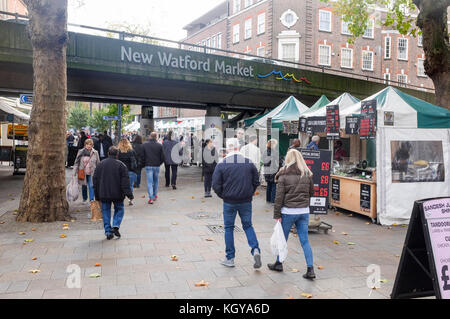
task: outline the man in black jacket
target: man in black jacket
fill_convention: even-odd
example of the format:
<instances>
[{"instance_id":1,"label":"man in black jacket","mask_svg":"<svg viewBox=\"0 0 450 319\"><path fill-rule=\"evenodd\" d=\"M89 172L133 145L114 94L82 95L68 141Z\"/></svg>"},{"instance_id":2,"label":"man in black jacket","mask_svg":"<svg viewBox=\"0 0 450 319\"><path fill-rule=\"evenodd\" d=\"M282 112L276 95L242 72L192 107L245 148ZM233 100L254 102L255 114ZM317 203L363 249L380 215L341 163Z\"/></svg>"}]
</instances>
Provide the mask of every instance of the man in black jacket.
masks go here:
<instances>
[{"instance_id":1,"label":"man in black jacket","mask_svg":"<svg viewBox=\"0 0 450 319\"><path fill-rule=\"evenodd\" d=\"M234 267L235 249L233 235L236 215L239 214L254 260L254 268L261 268L261 263L260 250L256 234L252 225L252 199L257 187L260 185L259 176L255 165L247 158L246 158L239 152L240 144L238 138L229 138L226 143L228 155L216 166L213 175L212 186L217 195L223 199L223 207L226 251L226 259L220 263L228 267Z\"/></svg>"},{"instance_id":2,"label":"man in black jacket","mask_svg":"<svg viewBox=\"0 0 450 319\"><path fill-rule=\"evenodd\" d=\"M161 144L157 142L157 133L153 131L150 135L150 138L148 142L143 144L145 166L147 178L147 187L149 199L147 204L152 204L157 199L157 195L159 180L160 165L164 162L164 154L163 149Z\"/></svg>"},{"instance_id":3,"label":"man in black jacket","mask_svg":"<svg viewBox=\"0 0 450 319\"><path fill-rule=\"evenodd\" d=\"M113 238L115 234L119 239L120 237L119 228L124 215L124 200L126 195L132 201L134 197L130 187L130 181L127 166L117 159L119 152L118 148L112 146L108 151L109 157L100 163L95 170L93 178L95 198L101 202L102 213L106 238L109 240ZM111 227L111 203L114 203L114 208L113 227Z\"/></svg>"},{"instance_id":4,"label":"man in black jacket","mask_svg":"<svg viewBox=\"0 0 450 319\"><path fill-rule=\"evenodd\" d=\"M97 142L94 142L94 149L99 153L100 161L102 161L107 158L107 153L109 149L112 145L109 141L103 134L99 134Z\"/></svg>"}]
</instances>

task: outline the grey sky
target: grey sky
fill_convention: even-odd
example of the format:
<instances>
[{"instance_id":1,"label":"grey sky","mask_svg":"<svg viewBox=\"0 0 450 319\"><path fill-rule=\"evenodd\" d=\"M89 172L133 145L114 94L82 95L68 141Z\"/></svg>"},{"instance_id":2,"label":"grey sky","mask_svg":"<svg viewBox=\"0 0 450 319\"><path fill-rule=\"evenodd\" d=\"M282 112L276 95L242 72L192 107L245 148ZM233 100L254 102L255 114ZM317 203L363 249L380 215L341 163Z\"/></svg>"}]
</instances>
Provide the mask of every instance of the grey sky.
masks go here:
<instances>
[{"instance_id":1,"label":"grey sky","mask_svg":"<svg viewBox=\"0 0 450 319\"><path fill-rule=\"evenodd\" d=\"M85 0L85 5L76 9L77 0L69 1L69 8L68 17L69 23L73 23L101 27L105 27L110 23L114 23L127 22L133 24L140 24L147 25L150 23L153 36L175 40L179 40L185 37L186 33L182 28L190 22L222 2L224 0L128 0L124 1L118 0Z\"/></svg>"}]
</instances>

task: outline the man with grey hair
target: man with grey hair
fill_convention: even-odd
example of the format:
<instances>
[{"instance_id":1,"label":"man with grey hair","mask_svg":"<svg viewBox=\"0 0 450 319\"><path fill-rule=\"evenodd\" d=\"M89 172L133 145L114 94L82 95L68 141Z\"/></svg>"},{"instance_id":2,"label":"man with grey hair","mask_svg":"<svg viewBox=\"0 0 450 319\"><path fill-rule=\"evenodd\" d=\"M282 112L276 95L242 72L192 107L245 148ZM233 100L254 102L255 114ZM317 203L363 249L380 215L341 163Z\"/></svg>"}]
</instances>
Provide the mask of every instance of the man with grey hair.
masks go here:
<instances>
[{"instance_id":1,"label":"man with grey hair","mask_svg":"<svg viewBox=\"0 0 450 319\"><path fill-rule=\"evenodd\" d=\"M254 259L254 268L261 268L261 259L259 245L256 235L252 225L252 200L254 192L259 185L259 176L256 167L249 159L244 157L239 151L240 147L238 138L231 138L226 141L227 155L216 167L214 171L212 185L213 189L218 196L223 199L223 208L225 235L226 259L220 263L228 267L234 267L235 250L234 243L234 234L235 219L238 212Z\"/></svg>"},{"instance_id":2,"label":"man with grey hair","mask_svg":"<svg viewBox=\"0 0 450 319\"><path fill-rule=\"evenodd\" d=\"M319 145L320 137L316 135L314 135L311 140L311 142L307 145L307 149L310 149L319 150L318 143Z\"/></svg>"},{"instance_id":3,"label":"man with grey hair","mask_svg":"<svg viewBox=\"0 0 450 319\"><path fill-rule=\"evenodd\" d=\"M249 137L249 144L245 145L246 146L241 147L240 151L243 156L251 160L256 167L258 171L260 170L261 154L259 147L257 145L257 136L254 135Z\"/></svg>"}]
</instances>

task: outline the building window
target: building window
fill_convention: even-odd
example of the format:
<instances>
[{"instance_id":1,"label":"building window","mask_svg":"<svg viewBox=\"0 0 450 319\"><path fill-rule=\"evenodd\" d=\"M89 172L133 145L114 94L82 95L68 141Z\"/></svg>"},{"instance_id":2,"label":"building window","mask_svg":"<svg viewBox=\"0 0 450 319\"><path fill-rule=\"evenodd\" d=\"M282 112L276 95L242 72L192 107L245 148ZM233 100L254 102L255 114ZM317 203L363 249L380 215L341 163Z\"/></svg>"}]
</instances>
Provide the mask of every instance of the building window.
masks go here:
<instances>
[{"instance_id":1,"label":"building window","mask_svg":"<svg viewBox=\"0 0 450 319\"><path fill-rule=\"evenodd\" d=\"M244 7L246 8L252 5L253 4L253 0L245 0Z\"/></svg>"},{"instance_id":2,"label":"building window","mask_svg":"<svg viewBox=\"0 0 450 319\"><path fill-rule=\"evenodd\" d=\"M237 24L233 26L233 43L238 43L239 41L239 24Z\"/></svg>"},{"instance_id":3,"label":"building window","mask_svg":"<svg viewBox=\"0 0 450 319\"><path fill-rule=\"evenodd\" d=\"M222 38L222 34L220 32L217 36L217 48L220 49L221 49Z\"/></svg>"},{"instance_id":4,"label":"building window","mask_svg":"<svg viewBox=\"0 0 450 319\"><path fill-rule=\"evenodd\" d=\"M353 53L353 49L343 48L341 50L341 67L344 68L351 68L353 67L352 62Z\"/></svg>"},{"instance_id":5,"label":"building window","mask_svg":"<svg viewBox=\"0 0 450 319\"><path fill-rule=\"evenodd\" d=\"M351 33L348 27L348 26L350 22L345 22L347 21L342 20L342 24L341 33L347 35L351 35Z\"/></svg>"},{"instance_id":6,"label":"building window","mask_svg":"<svg viewBox=\"0 0 450 319\"><path fill-rule=\"evenodd\" d=\"M252 20L251 18L246 20L245 21L245 39L247 39L251 38L252 34Z\"/></svg>"},{"instance_id":7,"label":"building window","mask_svg":"<svg viewBox=\"0 0 450 319\"><path fill-rule=\"evenodd\" d=\"M419 35L418 36L418 46L421 47L423 46L423 35L421 34Z\"/></svg>"},{"instance_id":8,"label":"building window","mask_svg":"<svg viewBox=\"0 0 450 319\"><path fill-rule=\"evenodd\" d=\"M265 55L265 47L263 46L258 48L257 49L257 56L264 57Z\"/></svg>"},{"instance_id":9,"label":"building window","mask_svg":"<svg viewBox=\"0 0 450 319\"><path fill-rule=\"evenodd\" d=\"M330 66L331 64L331 46L325 45L319 45L319 59L318 64L321 65Z\"/></svg>"},{"instance_id":10,"label":"building window","mask_svg":"<svg viewBox=\"0 0 450 319\"><path fill-rule=\"evenodd\" d=\"M295 55L296 44L294 43L286 43L282 44L282 60L283 60L291 62L296 62L296 53Z\"/></svg>"},{"instance_id":11,"label":"building window","mask_svg":"<svg viewBox=\"0 0 450 319\"><path fill-rule=\"evenodd\" d=\"M239 12L240 10L241 0L234 0L233 3L233 13L235 14Z\"/></svg>"},{"instance_id":12,"label":"building window","mask_svg":"<svg viewBox=\"0 0 450 319\"><path fill-rule=\"evenodd\" d=\"M216 48L217 46L217 37L215 34L211 39L211 47Z\"/></svg>"},{"instance_id":13,"label":"building window","mask_svg":"<svg viewBox=\"0 0 450 319\"><path fill-rule=\"evenodd\" d=\"M319 10L319 29L320 31L324 31L331 32L331 11Z\"/></svg>"},{"instance_id":14,"label":"building window","mask_svg":"<svg viewBox=\"0 0 450 319\"><path fill-rule=\"evenodd\" d=\"M373 52L369 51L362 51L362 70L374 71L373 70Z\"/></svg>"},{"instance_id":15,"label":"building window","mask_svg":"<svg viewBox=\"0 0 450 319\"><path fill-rule=\"evenodd\" d=\"M363 36L363 37L368 38L374 38L374 21L373 19L369 19L367 26L367 27Z\"/></svg>"},{"instance_id":16,"label":"building window","mask_svg":"<svg viewBox=\"0 0 450 319\"><path fill-rule=\"evenodd\" d=\"M397 77L397 81L399 82L399 86L402 87L406 87L407 81L407 75L403 74L398 74Z\"/></svg>"},{"instance_id":17,"label":"building window","mask_svg":"<svg viewBox=\"0 0 450 319\"><path fill-rule=\"evenodd\" d=\"M280 18L281 23L286 27L290 29L291 27L295 25L299 18L297 14L293 11L290 9L289 9L284 12L283 13Z\"/></svg>"},{"instance_id":18,"label":"building window","mask_svg":"<svg viewBox=\"0 0 450 319\"><path fill-rule=\"evenodd\" d=\"M408 39L404 38L399 38L398 41L398 59L401 60L408 60Z\"/></svg>"},{"instance_id":19,"label":"building window","mask_svg":"<svg viewBox=\"0 0 450 319\"><path fill-rule=\"evenodd\" d=\"M426 77L424 66L424 60L423 58L419 58L417 64L417 75L421 77Z\"/></svg>"},{"instance_id":20,"label":"building window","mask_svg":"<svg viewBox=\"0 0 450 319\"><path fill-rule=\"evenodd\" d=\"M211 47L211 38L208 38L206 41L206 47L209 47L207 48ZM206 49L206 53L210 53L211 51L210 49Z\"/></svg>"},{"instance_id":21,"label":"building window","mask_svg":"<svg viewBox=\"0 0 450 319\"><path fill-rule=\"evenodd\" d=\"M390 59L391 57L391 37L385 37L385 43L384 58L386 59Z\"/></svg>"},{"instance_id":22,"label":"building window","mask_svg":"<svg viewBox=\"0 0 450 319\"><path fill-rule=\"evenodd\" d=\"M384 84L389 85L390 85L390 73L384 73Z\"/></svg>"},{"instance_id":23,"label":"building window","mask_svg":"<svg viewBox=\"0 0 450 319\"><path fill-rule=\"evenodd\" d=\"M257 20L257 34L261 34L265 32L265 13L262 13L258 15Z\"/></svg>"}]
</instances>

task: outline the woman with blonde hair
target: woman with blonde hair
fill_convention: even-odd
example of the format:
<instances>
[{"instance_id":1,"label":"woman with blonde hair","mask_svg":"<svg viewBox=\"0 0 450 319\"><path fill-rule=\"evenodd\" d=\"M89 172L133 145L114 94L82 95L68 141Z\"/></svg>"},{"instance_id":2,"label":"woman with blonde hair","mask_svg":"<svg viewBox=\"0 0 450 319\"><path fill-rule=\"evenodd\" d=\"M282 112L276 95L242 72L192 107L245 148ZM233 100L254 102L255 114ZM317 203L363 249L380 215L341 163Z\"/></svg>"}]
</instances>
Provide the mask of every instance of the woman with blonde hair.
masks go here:
<instances>
[{"instance_id":1,"label":"woman with blonde hair","mask_svg":"<svg viewBox=\"0 0 450 319\"><path fill-rule=\"evenodd\" d=\"M302 276L307 279L314 279L315 277L313 266L313 254L308 239L309 209L310 197L313 195L314 189L311 171L307 166L303 157L299 151L291 148L286 155L285 164L275 176L275 182L277 182L277 190L274 209L274 219L281 222L284 234L287 242L292 225L295 224L302 248L303 248L307 266L307 272ZM268 264L269 270L283 271L283 266L277 257L277 261L273 264Z\"/></svg>"},{"instance_id":2,"label":"woman with blonde hair","mask_svg":"<svg viewBox=\"0 0 450 319\"><path fill-rule=\"evenodd\" d=\"M131 191L133 194L133 186L137 179L137 175L139 167L138 163L138 159L135 151L134 151L130 142L125 136L120 141L118 145L119 151L118 160L124 163L128 170L130 182ZM129 201L129 205L133 205L131 198Z\"/></svg>"},{"instance_id":3,"label":"woman with blonde hair","mask_svg":"<svg viewBox=\"0 0 450 319\"><path fill-rule=\"evenodd\" d=\"M99 154L93 147L94 143L92 139L86 139L84 142L84 148L80 149L77 154L74 164L73 171L75 176L79 175L78 176L79 184L83 185L82 186L82 192L83 202L86 202L88 198L88 192L89 194L89 200L91 203L95 200L95 196L93 186L93 182L92 177L97 166L100 162Z\"/></svg>"}]
</instances>

